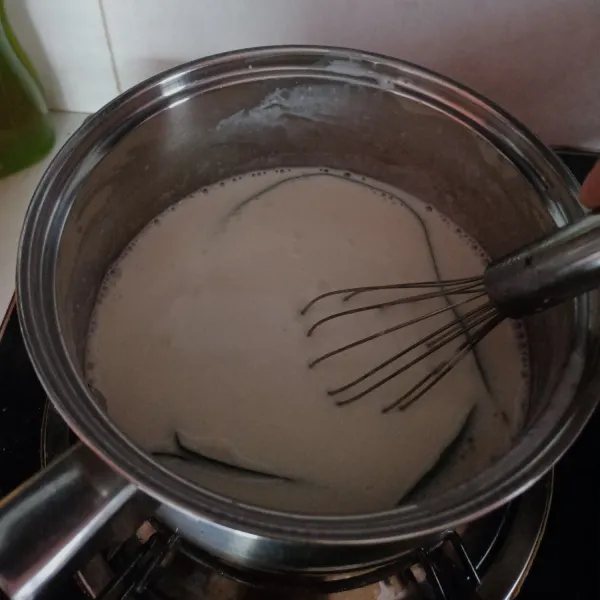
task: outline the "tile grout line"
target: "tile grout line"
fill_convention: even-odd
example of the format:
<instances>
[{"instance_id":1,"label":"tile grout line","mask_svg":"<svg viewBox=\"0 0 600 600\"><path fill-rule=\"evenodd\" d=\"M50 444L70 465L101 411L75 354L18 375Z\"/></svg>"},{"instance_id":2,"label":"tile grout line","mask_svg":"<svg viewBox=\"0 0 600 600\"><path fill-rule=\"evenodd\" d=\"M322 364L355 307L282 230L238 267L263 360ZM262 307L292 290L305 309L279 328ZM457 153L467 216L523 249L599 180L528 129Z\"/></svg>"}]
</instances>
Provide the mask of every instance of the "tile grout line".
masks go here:
<instances>
[{"instance_id":1,"label":"tile grout line","mask_svg":"<svg viewBox=\"0 0 600 600\"><path fill-rule=\"evenodd\" d=\"M122 93L123 91L117 66L110 34L103 3L103 0L98 0L102 24L103 29L109 52L112 71L115 78L115 82L119 93Z\"/></svg>"}]
</instances>

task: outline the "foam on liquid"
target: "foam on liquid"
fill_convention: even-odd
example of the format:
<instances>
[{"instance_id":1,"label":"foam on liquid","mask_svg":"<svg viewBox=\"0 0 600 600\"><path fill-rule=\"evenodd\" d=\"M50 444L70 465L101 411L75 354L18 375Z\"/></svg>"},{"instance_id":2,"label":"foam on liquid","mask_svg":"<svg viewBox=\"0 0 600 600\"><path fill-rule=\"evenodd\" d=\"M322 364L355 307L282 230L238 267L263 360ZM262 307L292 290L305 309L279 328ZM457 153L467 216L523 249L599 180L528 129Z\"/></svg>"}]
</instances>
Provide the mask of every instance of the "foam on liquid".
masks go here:
<instances>
[{"instance_id":1,"label":"foam on liquid","mask_svg":"<svg viewBox=\"0 0 600 600\"><path fill-rule=\"evenodd\" d=\"M105 397L111 417L134 440L149 451L175 452L174 436L205 457L286 477L278 481L163 457L170 468L212 490L248 502L277 509L339 514L387 509L396 505L434 465L460 432L458 448L426 490L430 492L455 484L486 467L508 448L521 427L528 380L522 333L514 324L504 322L479 345L477 355L488 389L473 356L468 357L409 409L382 414L381 410L400 396L452 351L463 338L349 406L339 407L326 391L351 381L455 317L450 311L343 353L309 370L307 362L326 351L446 305L443 299L366 312L331 321L307 338L306 329L322 315L372 302L397 298L398 292L359 295L344 303L340 297L328 298L303 317L298 312L313 296L338 288L474 276L483 272L485 257L474 241L440 213L409 195L360 176L323 169L296 168L248 174L198 191L160 215L140 233L110 270L101 289L90 327L86 365L88 382ZM379 380L399 368L396 362L380 373Z\"/></svg>"}]
</instances>

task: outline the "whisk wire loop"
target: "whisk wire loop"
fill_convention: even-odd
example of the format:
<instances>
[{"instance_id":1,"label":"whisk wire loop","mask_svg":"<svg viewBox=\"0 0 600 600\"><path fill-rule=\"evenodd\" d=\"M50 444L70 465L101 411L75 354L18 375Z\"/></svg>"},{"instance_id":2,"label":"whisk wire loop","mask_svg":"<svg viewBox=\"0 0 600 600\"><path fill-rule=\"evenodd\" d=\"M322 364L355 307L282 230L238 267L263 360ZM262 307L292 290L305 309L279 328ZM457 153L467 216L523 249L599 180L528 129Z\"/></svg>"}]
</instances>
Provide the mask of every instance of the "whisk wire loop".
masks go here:
<instances>
[{"instance_id":1,"label":"whisk wire loop","mask_svg":"<svg viewBox=\"0 0 600 600\"><path fill-rule=\"evenodd\" d=\"M306 335L310 337L319 328L327 322L363 312L390 308L395 306L440 298L446 301L445 306L431 310L424 314L376 332L329 351L310 361L309 368L313 368L333 357L403 329L452 312L454 319L376 365L351 381L327 391L328 396L340 398L335 401L338 406L346 406L359 400L391 381L459 338L465 338L449 357L438 362L429 372L398 398L383 408L382 412L387 413L396 410L405 410L417 401L440 381L492 331L504 318L493 303L487 298L482 276L461 279L346 288L325 292L307 303L301 311L301 315L306 315L319 301L341 295L343 303L359 295L376 292L401 290L414 293L390 300L376 302L335 312L320 318L307 329ZM394 363L413 355L418 354L385 376L382 372ZM380 378L367 385L364 389L354 392L356 388L379 374ZM349 390L352 395L344 398L339 397ZM479 301L484 301L473 308L469 306ZM469 310L461 315L466 306Z\"/></svg>"}]
</instances>

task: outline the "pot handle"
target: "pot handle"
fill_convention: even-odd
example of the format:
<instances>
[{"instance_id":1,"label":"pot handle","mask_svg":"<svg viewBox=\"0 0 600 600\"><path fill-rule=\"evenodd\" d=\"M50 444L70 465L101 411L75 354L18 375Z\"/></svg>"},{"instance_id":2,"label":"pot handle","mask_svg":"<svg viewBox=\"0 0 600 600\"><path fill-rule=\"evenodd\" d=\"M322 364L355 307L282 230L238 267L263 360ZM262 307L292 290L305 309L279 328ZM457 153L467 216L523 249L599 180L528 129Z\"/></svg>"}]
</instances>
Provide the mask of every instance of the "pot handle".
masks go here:
<instances>
[{"instance_id":1,"label":"pot handle","mask_svg":"<svg viewBox=\"0 0 600 600\"><path fill-rule=\"evenodd\" d=\"M121 508L138 492L136 487L114 471L83 444L78 443L43 470L0 501L0 590L14 600L27 600L36 598L43 589L82 549Z\"/></svg>"}]
</instances>

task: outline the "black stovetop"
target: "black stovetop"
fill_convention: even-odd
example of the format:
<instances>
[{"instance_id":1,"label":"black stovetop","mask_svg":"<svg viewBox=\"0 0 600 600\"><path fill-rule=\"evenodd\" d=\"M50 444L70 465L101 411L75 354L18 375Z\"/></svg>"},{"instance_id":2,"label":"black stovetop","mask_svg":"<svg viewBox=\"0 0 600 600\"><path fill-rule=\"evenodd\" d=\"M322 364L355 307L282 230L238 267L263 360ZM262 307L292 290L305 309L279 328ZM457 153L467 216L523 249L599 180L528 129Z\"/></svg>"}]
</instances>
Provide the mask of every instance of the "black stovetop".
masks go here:
<instances>
[{"instance_id":1,"label":"black stovetop","mask_svg":"<svg viewBox=\"0 0 600 600\"><path fill-rule=\"evenodd\" d=\"M581 436L555 470L555 492L548 526L537 557L519 596L523 600L540 600L544 598L558 598L585 600L600 597L600 568L596 565L600 558L600 479L600 411L597 411ZM12 310L5 322L5 330L0 329L0 499L40 468L40 436L43 412L46 399L28 358L20 333L16 311ZM558 153L580 182L596 160L592 155L565 150ZM54 586L48 594L55 598L80 600L82 593L69 579Z\"/></svg>"}]
</instances>

